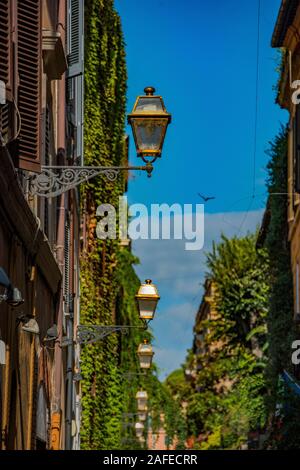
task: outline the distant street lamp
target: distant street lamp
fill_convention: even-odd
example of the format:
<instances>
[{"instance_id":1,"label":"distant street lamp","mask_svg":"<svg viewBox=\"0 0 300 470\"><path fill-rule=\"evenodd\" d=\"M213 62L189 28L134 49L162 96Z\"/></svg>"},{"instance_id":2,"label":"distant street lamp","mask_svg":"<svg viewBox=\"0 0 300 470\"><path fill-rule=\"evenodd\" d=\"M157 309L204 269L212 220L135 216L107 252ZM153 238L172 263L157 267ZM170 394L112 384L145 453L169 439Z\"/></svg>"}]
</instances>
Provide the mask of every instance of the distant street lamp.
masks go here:
<instances>
[{"instance_id":1,"label":"distant street lamp","mask_svg":"<svg viewBox=\"0 0 300 470\"><path fill-rule=\"evenodd\" d=\"M151 344L149 344L148 340L144 339L144 343L139 344L137 352L139 359L141 369L149 369L151 366L154 353Z\"/></svg>"},{"instance_id":2,"label":"distant street lamp","mask_svg":"<svg viewBox=\"0 0 300 470\"><path fill-rule=\"evenodd\" d=\"M136 299L138 304L140 319L148 321L153 320L154 316L158 301L159 301L160 297L158 293L157 289L150 279L147 279L144 284L141 285L136 295Z\"/></svg>"},{"instance_id":3,"label":"distant street lamp","mask_svg":"<svg viewBox=\"0 0 300 470\"><path fill-rule=\"evenodd\" d=\"M135 425L136 435L137 438L141 438L143 437L144 429L144 424L142 423L137 422Z\"/></svg>"},{"instance_id":4,"label":"distant street lamp","mask_svg":"<svg viewBox=\"0 0 300 470\"><path fill-rule=\"evenodd\" d=\"M19 289L13 286L4 269L0 267L0 286L4 287L5 288L5 292L4 293L0 295L0 304L3 300L4 301L9 305L12 307L17 307L22 304L24 303L21 292L20 293Z\"/></svg>"},{"instance_id":5,"label":"distant street lamp","mask_svg":"<svg viewBox=\"0 0 300 470\"><path fill-rule=\"evenodd\" d=\"M139 317L143 322L145 326L127 325L78 325L77 328L76 341L80 344L85 344L94 343L102 340L113 333L120 332L124 334L128 333L132 329L136 329L143 330L147 329L147 322L153 319L157 304L160 298L156 287L151 280L147 280L141 284L137 294L135 295L138 305L139 313ZM146 364L141 368L150 368L153 354L151 345L145 344L143 345L139 345L144 347L144 355L142 350L141 353L143 357L143 364ZM63 342L62 346L66 346L69 344L69 340Z\"/></svg>"},{"instance_id":6,"label":"distant street lamp","mask_svg":"<svg viewBox=\"0 0 300 470\"><path fill-rule=\"evenodd\" d=\"M139 422L143 422L147 420L147 412L138 412L137 414Z\"/></svg>"},{"instance_id":7,"label":"distant street lamp","mask_svg":"<svg viewBox=\"0 0 300 470\"><path fill-rule=\"evenodd\" d=\"M148 162L148 158L152 157L151 163L161 156L164 141L168 124L171 122L171 115L166 110L163 100L161 96L154 96L155 88L151 87L146 87L144 90L147 96L138 96L135 103L132 113L128 115L128 121L131 126L135 141L136 148L138 156L142 157L143 161Z\"/></svg>"},{"instance_id":8,"label":"distant street lamp","mask_svg":"<svg viewBox=\"0 0 300 470\"><path fill-rule=\"evenodd\" d=\"M146 391L141 390L139 391L138 391L136 395L137 403L137 407L138 411L146 412L148 409L147 405L148 401L148 395Z\"/></svg>"}]
</instances>

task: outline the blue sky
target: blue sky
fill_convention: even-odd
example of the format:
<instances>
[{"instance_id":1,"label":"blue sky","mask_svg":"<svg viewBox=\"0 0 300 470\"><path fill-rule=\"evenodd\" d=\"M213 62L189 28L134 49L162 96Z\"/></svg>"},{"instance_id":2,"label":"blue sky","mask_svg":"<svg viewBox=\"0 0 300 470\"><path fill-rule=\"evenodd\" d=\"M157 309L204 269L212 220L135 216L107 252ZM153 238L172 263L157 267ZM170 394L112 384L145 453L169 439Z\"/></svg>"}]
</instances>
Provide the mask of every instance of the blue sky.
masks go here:
<instances>
[{"instance_id":1,"label":"blue sky","mask_svg":"<svg viewBox=\"0 0 300 470\"><path fill-rule=\"evenodd\" d=\"M130 181L128 198L130 203L169 203L192 204L201 203L197 192L217 197L205 206L205 250L187 253L179 242L153 241L142 240L134 242L133 247L141 262L136 271L143 278L153 276L162 296L158 314L152 325L156 339L157 361L163 377L183 362L186 349L191 347L193 322L202 293L201 285L205 274L204 252L209 250L213 239L218 239L222 230L229 235L236 233L251 202L253 175L257 22L257 1L219 0L212 2L201 0L153 0L149 3L142 0L115 0L115 6L121 17L126 45L128 76L128 113L132 109L136 96L143 93L144 87L151 85L164 97L165 104L173 119L168 130L162 158L157 162L151 179L137 172ZM259 222L265 202L266 150L270 141L286 118L286 113L275 104L275 92L273 88L277 81L276 68L279 54L269 46L281 0L261 0L257 146L255 173L255 197L252 201L251 210L243 226L243 232L254 229ZM131 138L131 163L138 164Z\"/></svg>"}]
</instances>

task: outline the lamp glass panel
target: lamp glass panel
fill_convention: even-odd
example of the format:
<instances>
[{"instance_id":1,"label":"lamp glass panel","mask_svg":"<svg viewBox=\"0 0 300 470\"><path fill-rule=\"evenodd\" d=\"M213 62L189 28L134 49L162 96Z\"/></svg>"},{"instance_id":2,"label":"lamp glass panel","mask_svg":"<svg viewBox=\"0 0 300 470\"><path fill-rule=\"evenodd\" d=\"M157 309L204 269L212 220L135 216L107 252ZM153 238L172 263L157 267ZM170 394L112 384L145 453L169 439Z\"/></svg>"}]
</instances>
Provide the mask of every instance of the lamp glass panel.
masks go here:
<instances>
[{"instance_id":1,"label":"lamp glass panel","mask_svg":"<svg viewBox=\"0 0 300 470\"><path fill-rule=\"evenodd\" d=\"M141 319L153 319L157 304L158 300L156 299L139 299L138 301L140 316Z\"/></svg>"},{"instance_id":2,"label":"lamp glass panel","mask_svg":"<svg viewBox=\"0 0 300 470\"><path fill-rule=\"evenodd\" d=\"M160 153L162 148L164 134L168 123L167 119L135 118L133 121L133 130L136 137L137 146L139 151L146 153L147 151Z\"/></svg>"},{"instance_id":3,"label":"lamp glass panel","mask_svg":"<svg viewBox=\"0 0 300 470\"><path fill-rule=\"evenodd\" d=\"M146 411L147 409L147 399L143 398L139 398L137 401L137 407L138 411Z\"/></svg>"},{"instance_id":4,"label":"lamp glass panel","mask_svg":"<svg viewBox=\"0 0 300 470\"><path fill-rule=\"evenodd\" d=\"M149 98L145 97L140 97L137 104L136 108L134 112L164 112L161 100L159 97L153 97Z\"/></svg>"},{"instance_id":5,"label":"lamp glass panel","mask_svg":"<svg viewBox=\"0 0 300 470\"><path fill-rule=\"evenodd\" d=\"M151 367L152 359L152 355L146 355L148 356L142 355L139 356L140 360L140 367L143 369L147 369Z\"/></svg>"}]
</instances>

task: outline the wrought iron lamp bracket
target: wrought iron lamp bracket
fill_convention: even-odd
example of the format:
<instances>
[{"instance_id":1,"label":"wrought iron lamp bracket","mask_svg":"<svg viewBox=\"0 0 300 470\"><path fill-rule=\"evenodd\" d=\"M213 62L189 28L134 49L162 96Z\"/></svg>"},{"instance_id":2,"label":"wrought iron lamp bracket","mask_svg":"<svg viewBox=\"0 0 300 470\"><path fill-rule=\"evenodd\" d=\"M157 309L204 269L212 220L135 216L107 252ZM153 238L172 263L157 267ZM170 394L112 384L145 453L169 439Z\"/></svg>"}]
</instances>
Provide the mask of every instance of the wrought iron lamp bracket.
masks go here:
<instances>
[{"instance_id":1,"label":"wrought iron lamp bracket","mask_svg":"<svg viewBox=\"0 0 300 470\"><path fill-rule=\"evenodd\" d=\"M102 175L106 177L108 181L115 181L120 171L142 170L147 172L149 178L150 177L153 169L152 162L146 162L146 165L142 166L113 166L109 167L97 166L42 166L41 173L30 174L26 179L29 181L29 192L32 196L36 195L41 197L52 198L60 195L99 175Z\"/></svg>"},{"instance_id":2,"label":"wrought iron lamp bracket","mask_svg":"<svg viewBox=\"0 0 300 470\"><path fill-rule=\"evenodd\" d=\"M145 372L139 372L135 373L131 372L126 373L122 374L122 377L126 379L130 380L137 376L142 376L146 377L149 375Z\"/></svg>"},{"instance_id":3,"label":"wrought iron lamp bracket","mask_svg":"<svg viewBox=\"0 0 300 470\"><path fill-rule=\"evenodd\" d=\"M132 329L137 329L144 330L147 328L147 324L145 322L144 326L120 325L77 325L77 335L76 339L77 343L82 344L89 344L94 343L100 341L104 339L108 336L112 334L117 332L121 332L121 334L127 334Z\"/></svg>"}]
</instances>

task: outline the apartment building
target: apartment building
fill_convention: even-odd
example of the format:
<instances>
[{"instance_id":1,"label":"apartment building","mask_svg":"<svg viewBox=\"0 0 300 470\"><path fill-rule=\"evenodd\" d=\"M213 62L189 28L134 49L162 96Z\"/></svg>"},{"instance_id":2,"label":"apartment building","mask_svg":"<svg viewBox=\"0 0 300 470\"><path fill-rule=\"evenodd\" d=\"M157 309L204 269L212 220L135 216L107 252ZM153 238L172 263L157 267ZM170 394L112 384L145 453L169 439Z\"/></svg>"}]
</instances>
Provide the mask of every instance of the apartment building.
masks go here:
<instances>
[{"instance_id":1,"label":"apartment building","mask_svg":"<svg viewBox=\"0 0 300 470\"><path fill-rule=\"evenodd\" d=\"M81 165L83 157L83 0L0 0L0 159L0 266L6 274L12 286L18 288L24 302L17 306L3 300L0 304L0 336L2 348L0 368L0 399L1 449L62 449L79 447L80 401L80 382L73 382L72 368L79 364L79 346L73 346L73 332L79 322L79 239L80 223L78 190L74 189L53 197L41 196L32 186L33 179L46 173L47 166ZM2 295L6 286L0 286Z\"/></svg>"}]
</instances>

